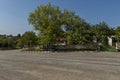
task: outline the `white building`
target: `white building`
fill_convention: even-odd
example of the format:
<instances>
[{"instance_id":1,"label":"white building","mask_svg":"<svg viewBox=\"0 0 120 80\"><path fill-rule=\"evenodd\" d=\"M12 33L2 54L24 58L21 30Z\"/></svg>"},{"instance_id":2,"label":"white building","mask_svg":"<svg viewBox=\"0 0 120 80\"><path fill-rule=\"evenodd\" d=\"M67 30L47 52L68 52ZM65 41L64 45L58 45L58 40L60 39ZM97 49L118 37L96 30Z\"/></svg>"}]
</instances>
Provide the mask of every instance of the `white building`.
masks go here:
<instances>
[{"instance_id":1,"label":"white building","mask_svg":"<svg viewBox=\"0 0 120 80\"><path fill-rule=\"evenodd\" d=\"M108 45L113 46L114 46L114 44L115 36L110 36L112 37L108 37Z\"/></svg>"}]
</instances>

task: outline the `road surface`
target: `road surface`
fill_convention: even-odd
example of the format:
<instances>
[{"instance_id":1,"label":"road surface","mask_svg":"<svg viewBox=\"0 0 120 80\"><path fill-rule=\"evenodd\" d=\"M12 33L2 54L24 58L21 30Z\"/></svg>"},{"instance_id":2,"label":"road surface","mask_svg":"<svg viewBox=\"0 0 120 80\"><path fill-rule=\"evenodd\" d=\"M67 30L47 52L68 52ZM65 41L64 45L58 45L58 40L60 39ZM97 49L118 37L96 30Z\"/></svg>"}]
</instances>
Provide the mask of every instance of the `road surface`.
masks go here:
<instances>
[{"instance_id":1,"label":"road surface","mask_svg":"<svg viewBox=\"0 0 120 80\"><path fill-rule=\"evenodd\" d=\"M90 51L78 52L22 52L18 50L9 50L7 51L0 51L0 80L120 80L120 53L104 52L94 52Z\"/></svg>"}]
</instances>

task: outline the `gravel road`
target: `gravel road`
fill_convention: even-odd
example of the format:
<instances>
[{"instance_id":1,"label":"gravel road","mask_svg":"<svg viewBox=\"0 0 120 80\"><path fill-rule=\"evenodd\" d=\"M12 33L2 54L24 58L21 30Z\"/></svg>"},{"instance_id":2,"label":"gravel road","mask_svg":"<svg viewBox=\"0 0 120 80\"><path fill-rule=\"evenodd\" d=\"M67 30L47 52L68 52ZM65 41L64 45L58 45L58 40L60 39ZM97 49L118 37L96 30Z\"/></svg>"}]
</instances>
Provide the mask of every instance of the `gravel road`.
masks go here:
<instances>
[{"instance_id":1,"label":"gravel road","mask_svg":"<svg viewBox=\"0 0 120 80\"><path fill-rule=\"evenodd\" d=\"M19 50L9 50L7 51L0 51L0 80L120 80L120 53L114 52L116 53L108 52L94 52L90 51L78 52L22 52Z\"/></svg>"}]
</instances>

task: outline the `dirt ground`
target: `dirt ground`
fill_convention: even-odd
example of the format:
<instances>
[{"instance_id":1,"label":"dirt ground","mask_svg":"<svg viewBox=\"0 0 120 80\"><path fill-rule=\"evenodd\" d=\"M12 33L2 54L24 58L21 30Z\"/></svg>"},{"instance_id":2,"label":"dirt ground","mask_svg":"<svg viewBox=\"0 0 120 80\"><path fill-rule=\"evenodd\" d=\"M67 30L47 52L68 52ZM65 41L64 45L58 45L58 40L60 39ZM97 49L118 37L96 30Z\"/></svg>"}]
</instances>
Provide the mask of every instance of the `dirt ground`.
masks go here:
<instances>
[{"instance_id":1,"label":"dirt ground","mask_svg":"<svg viewBox=\"0 0 120 80\"><path fill-rule=\"evenodd\" d=\"M120 80L120 53L114 52L116 53L108 52L94 52L90 51L78 52L40 52L22 52L19 50L10 50L6 51L0 51L0 80Z\"/></svg>"}]
</instances>

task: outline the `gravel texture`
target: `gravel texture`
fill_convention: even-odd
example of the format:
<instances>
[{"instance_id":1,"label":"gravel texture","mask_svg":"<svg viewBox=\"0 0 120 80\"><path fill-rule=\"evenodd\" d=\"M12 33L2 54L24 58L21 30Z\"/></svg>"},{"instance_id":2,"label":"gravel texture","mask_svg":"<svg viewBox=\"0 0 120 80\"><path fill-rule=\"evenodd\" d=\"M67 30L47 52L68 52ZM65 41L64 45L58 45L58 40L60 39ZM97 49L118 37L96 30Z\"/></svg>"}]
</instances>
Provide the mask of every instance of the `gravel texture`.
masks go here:
<instances>
[{"instance_id":1,"label":"gravel texture","mask_svg":"<svg viewBox=\"0 0 120 80\"><path fill-rule=\"evenodd\" d=\"M19 50L10 50L6 51L0 51L0 80L120 80L120 53L116 52L97 52L87 51L79 52L81 51L71 52L46 52L48 51L40 52L22 52Z\"/></svg>"}]
</instances>

